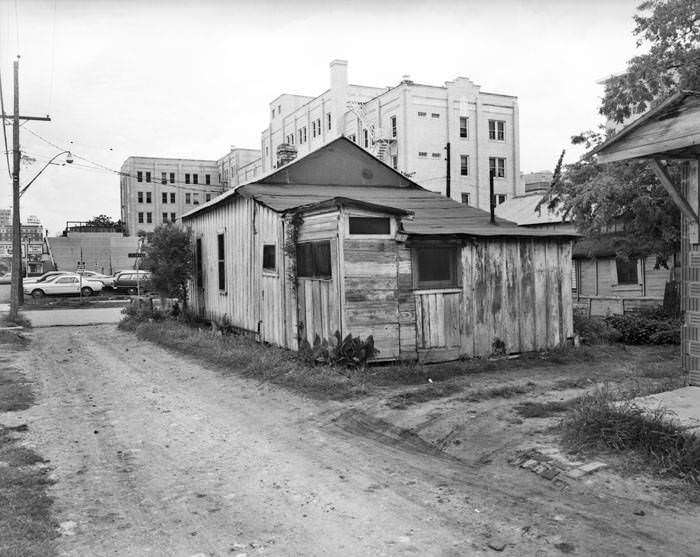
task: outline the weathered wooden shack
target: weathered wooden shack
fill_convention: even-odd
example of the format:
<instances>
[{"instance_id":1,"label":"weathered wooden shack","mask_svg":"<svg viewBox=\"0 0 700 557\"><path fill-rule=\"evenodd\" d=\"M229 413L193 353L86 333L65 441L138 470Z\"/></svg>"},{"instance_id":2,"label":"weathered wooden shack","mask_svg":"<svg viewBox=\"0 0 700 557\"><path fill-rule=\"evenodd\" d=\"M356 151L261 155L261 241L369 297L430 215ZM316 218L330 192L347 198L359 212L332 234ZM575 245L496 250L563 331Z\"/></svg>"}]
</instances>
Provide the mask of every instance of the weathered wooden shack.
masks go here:
<instances>
[{"instance_id":1,"label":"weathered wooden shack","mask_svg":"<svg viewBox=\"0 0 700 557\"><path fill-rule=\"evenodd\" d=\"M700 246L698 212L700 204L699 190L700 130L700 92L680 91L622 129L614 136L596 149L599 161L605 163L639 158L647 159L662 184L681 210L681 268L682 282L681 305L685 313L685 321L681 331L681 351L683 368L688 374L688 380L691 385L700 385ZM676 182L670 177L666 167L667 161L679 161L681 165L680 181Z\"/></svg>"},{"instance_id":2,"label":"weathered wooden shack","mask_svg":"<svg viewBox=\"0 0 700 557\"><path fill-rule=\"evenodd\" d=\"M345 138L340 138L256 181L229 191L183 216L183 223L192 230L196 248L196 270L191 286L191 305L200 314L255 333L260 340L296 350L301 339L329 338L335 331L362 337L373 336L381 359L413 359L435 361L490 354L502 342L507 352L522 352L557 346L573 335L571 284L572 234L526 229L499 218L492 225L489 214L425 190Z\"/></svg>"}]
</instances>

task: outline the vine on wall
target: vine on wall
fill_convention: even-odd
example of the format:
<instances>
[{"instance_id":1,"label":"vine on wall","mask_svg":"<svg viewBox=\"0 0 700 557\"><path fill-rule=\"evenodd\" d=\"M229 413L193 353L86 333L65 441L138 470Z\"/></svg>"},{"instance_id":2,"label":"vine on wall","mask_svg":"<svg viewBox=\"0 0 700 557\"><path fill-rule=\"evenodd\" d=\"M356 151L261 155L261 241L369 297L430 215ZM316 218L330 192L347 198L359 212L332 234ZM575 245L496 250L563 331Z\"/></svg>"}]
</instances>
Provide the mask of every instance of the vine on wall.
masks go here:
<instances>
[{"instance_id":1,"label":"vine on wall","mask_svg":"<svg viewBox=\"0 0 700 557\"><path fill-rule=\"evenodd\" d=\"M303 223L303 218L300 212L294 212L287 219L286 236L284 250L287 261L287 277L293 290L296 291L297 285L297 247L300 227Z\"/></svg>"}]
</instances>

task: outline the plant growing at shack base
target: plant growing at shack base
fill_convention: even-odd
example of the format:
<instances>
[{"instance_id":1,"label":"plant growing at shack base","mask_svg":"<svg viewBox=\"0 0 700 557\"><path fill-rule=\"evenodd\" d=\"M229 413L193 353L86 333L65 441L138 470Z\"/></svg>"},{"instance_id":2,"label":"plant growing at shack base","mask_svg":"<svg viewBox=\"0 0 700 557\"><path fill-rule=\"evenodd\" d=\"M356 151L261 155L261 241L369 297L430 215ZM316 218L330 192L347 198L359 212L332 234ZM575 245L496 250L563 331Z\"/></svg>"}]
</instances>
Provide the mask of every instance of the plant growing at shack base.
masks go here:
<instances>
[{"instance_id":1,"label":"plant growing at shack base","mask_svg":"<svg viewBox=\"0 0 700 557\"><path fill-rule=\"evenodd\" d=\"M287 277L293 291L296 291L297 285L297 247L299 234L299 230L304 221L300 212L293 212L287 219L286 236L284 248L284 252L286 256L287 264Z\"/></svg>"},{"instance_id":2,"label":"plant growing at shack base","mask_svg":"<svg viewBox=\"0 0 700 557\"><path fill-rule=\"evenodd\" d=\"M305 338L301 344L299 350L301 358L311 363L333 364L352 368L365 366L369 360L380 352L375 348L372 334L363 340L359 337L354 337L350 334L343 338L338 330L327 340L316 335L313 346Z\"/></svg>"}]
</instances>

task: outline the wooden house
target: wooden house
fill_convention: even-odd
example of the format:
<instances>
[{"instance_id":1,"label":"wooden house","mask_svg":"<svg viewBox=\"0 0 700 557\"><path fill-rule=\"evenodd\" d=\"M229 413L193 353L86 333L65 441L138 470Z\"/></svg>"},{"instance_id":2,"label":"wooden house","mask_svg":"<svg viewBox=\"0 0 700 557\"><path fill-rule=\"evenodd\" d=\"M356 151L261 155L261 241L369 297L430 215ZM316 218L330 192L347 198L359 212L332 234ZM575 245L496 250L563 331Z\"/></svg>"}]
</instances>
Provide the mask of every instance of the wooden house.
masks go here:
<instances>
[{"instance_id":1,"label":"wooden house","mask_svg":"<svg viewBox=\"0 0 700 557\"><path fill-rule=\"evenodd\" d=\"M596 149L599 162L605 163L639 158L646 159L667 191L681 210L681 274L682 278L681 305L685 313L685 322L681 332L681 351L683 368L687 371L690 384L700 385L700 246L698 214L700 203L699 191L700 129L700 92L681 91L667 99L656 107L625 127ZM681 165L681 176L678 182L673 181L666 169L666 161L679 161Z\"/></svg>"},{"instance_id":2,"label":"wooden house","mask_svg":"<svg viewBox=\"0 0 700 557\"><path fill-rule=\"evenodd\" d=\"M571 287L571 234L525 229L499 218L492 224L488 213L425 190L347 139L341 137L264 177L222 195L183 216L183 223L192 229L196 250L196 271L190 288L192 308L203 316L230 322L233 326L255 333L259 340L296 350L301 339L329 338L335 331L361 337L373 336L380 360L402 359L436 361L491 354L502 341L507 352L520 352L555 347L573 335Z\"/></svg>"}]
</instances>

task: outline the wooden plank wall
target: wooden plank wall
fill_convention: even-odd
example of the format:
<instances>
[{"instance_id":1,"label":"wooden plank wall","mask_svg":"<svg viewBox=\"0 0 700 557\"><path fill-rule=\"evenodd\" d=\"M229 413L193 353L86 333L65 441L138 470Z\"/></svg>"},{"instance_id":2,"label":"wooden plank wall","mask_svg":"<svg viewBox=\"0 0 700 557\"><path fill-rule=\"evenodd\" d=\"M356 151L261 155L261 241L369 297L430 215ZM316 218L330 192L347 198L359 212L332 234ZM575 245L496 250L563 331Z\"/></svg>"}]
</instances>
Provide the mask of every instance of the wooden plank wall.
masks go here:
<instances>
[{"instance_id":1,"label":"wooden plank wall","mask_svg":"<svg viewBox=\"0 0 700 557\"><path fill-rule=\"evenodd\" d=\"M700 311L700 297L693 290L692 286L700 281L700 245L691 243L690 236L691 223L682 213L681 224L681 268L682 278L681 305L684 312L686 321L681 330L681 359L683 370L687 372L689 385L700 385L700 323L692 319L696 312ZM683 194L697 211L698 205L698 161L692 161L682 164L681 181L681 186Z\"/></svg>"}]
</instances>

